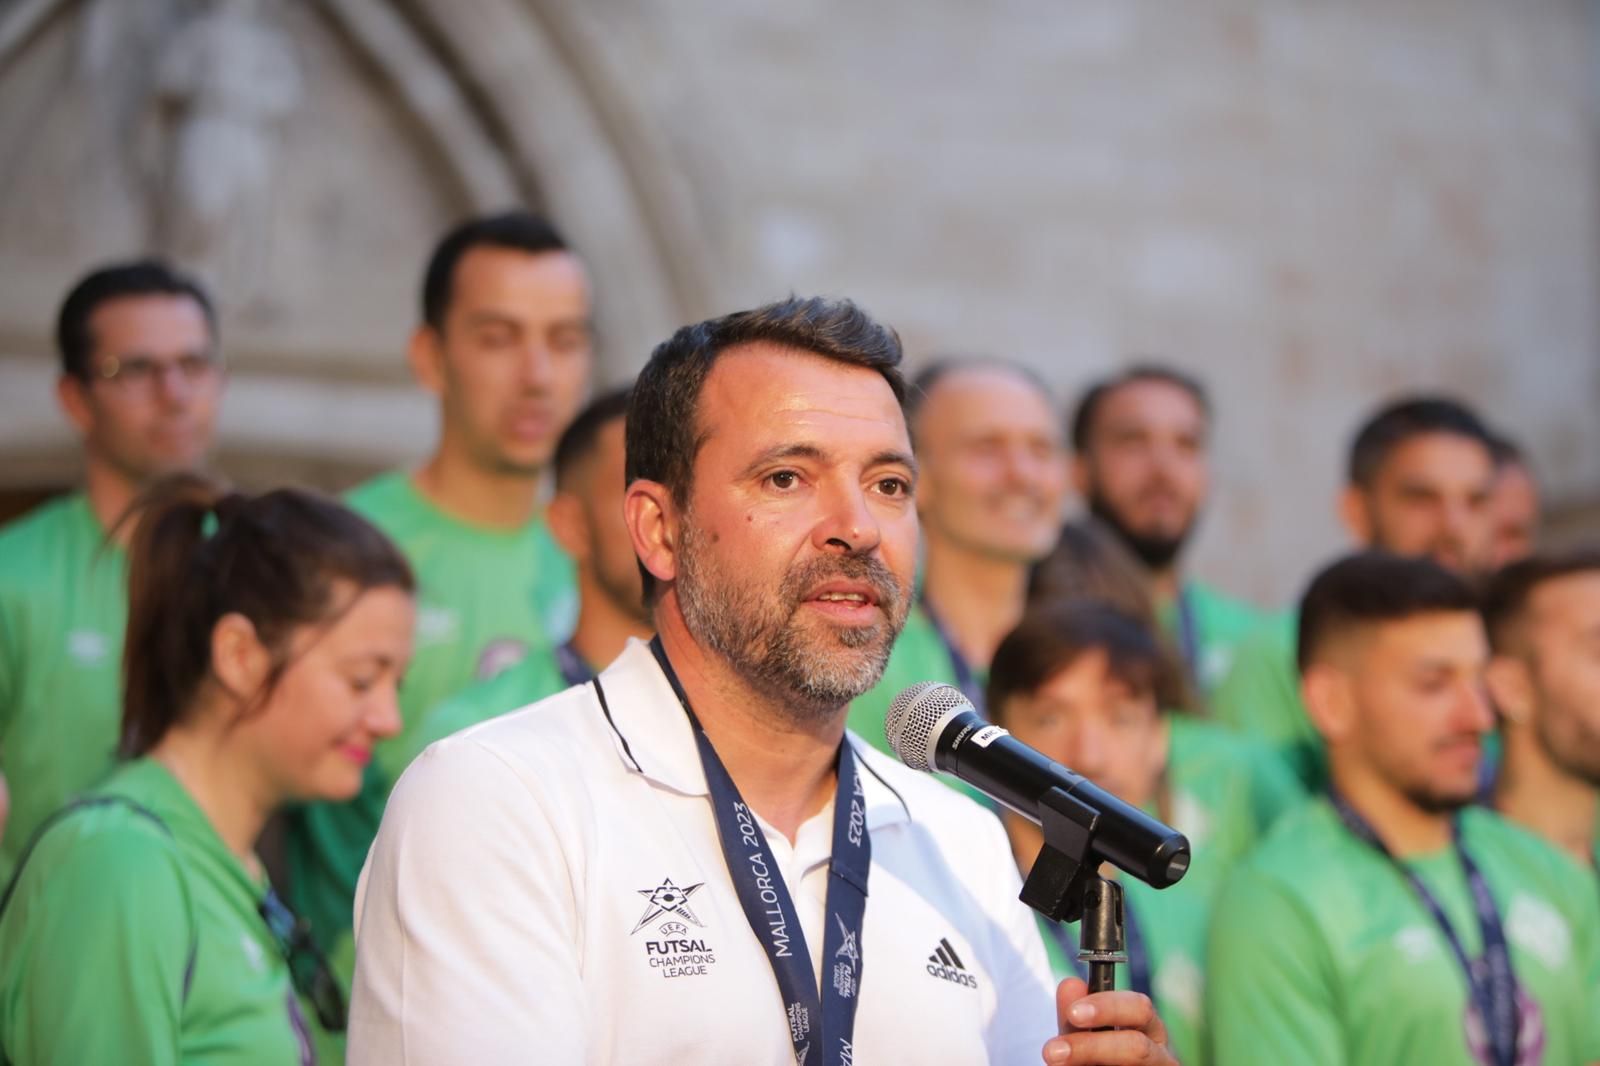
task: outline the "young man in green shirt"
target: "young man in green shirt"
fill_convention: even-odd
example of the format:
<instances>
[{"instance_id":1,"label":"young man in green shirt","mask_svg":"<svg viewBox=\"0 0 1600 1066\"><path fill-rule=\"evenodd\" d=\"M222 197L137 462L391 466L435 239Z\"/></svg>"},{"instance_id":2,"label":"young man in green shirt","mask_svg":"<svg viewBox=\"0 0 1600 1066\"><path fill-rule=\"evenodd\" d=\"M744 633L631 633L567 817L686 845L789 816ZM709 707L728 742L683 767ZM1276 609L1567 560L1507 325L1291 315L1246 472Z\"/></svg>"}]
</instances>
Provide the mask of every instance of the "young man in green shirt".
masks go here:
<instances>
[{"instance_id":1,"label":"young man in green shirt","mask_svg":"<svg viewBox=\"0 0 1600 1066\"><path fill-rule=\"evenodd\" d=\"M60 310L57 331L61 368L56 397L83 443L85 482L81 491L47 503L0 530L0 778L10 793L10 814L0 836L0 884L8 879L18 854L39 823L76 793L92 785L112 768L120 711L120 659L126 615L126 528L106 538L139 490L161 474L199 466L209 450L224 383L210 298L197 283L158 260L146 260L102 266L76 283Z\"/></svg>"},{"instance_id":2,"label":"young man in green shirt","mask_svg":"<svg viewBox=\"0 0 1600 1066\"><path fill-rule=\"evenodd\" d=\"M1589 548L1531 556L1498 572L1485 594L1484 615L1494 653L1488 673L1489 690L1500 716L1503 753L1492 805L1511 820L1539 834L1600 875L1600 550Z\"/></svg>"},{"instance_id":3,"label":"young man in green shirt","mask_svg":"<svg viewBox=\"0 0 1600 1066\"><path fill-rule=\"evenodd\" d=\"M1600 906L1580 868L1548 842L1471 803L1478 789L1483 740L1493 724L1482 686L1489 649L1473 591L1463 579L1430 560L1370 551L1340 560L1316 576L1301 603L1298 655L1307 710L1327 745L1331 791L1282 819L1256 853L1237 869L1221 894L1211 933L1208 1002L1214 1061L1235 1066L1280 1063L1383 1066L1600 1062Z\"/></svg>"},{"instance_id":4,"label":"young man in green shirt","mask_svg":"<svg viewBox=\"0 0 1600 1066\"><path fill-rule=\"evenodd\" d=\"M997 360L965 359L935 363L913 381L908 402L908 420L921 469L917 495L923 550L921 588L879 684L852 702L847 725L865 740L888 752L883 725L893 698L911 684L931 680L957 685L981 711L990 656L1024 611L1030 567L1051 550L1060 527L1067 486L1064 448L1054 403L1042 381L1022 366Z\"/></svg>"},{"instance_id":5,"label":"young man in green shirt","mask_svg":"<svg viewBox=\"0 0 1600 1066\"><path fill-rule=\"evenodd\" d=\"M312 804L291 814L288 840L293 903L337 958L349 963L349 934L356 881L389 794L425 712L465 687L511 666L534 648L548 647L566 637L575 600L573 568L548 531L543 506L552 451L588 391L592 360L591 291L584 266L549 223L522 211L470 220L449 233L433 252L423 282L421 323L412 336L408 355L415 377L440 400L440 438L432 457L415 471L386 473L350 492L347 502L388 534L405 552L418 578L417 646L401 697L402 733L377 747L360 796L348 804Z\"/></svg>"},{"instance_id":6,"label":"young man in green shirt","mask_svg":"<svg viewBox=\"0 0 1600 1066\"><path fill-rule=\"evenodd\" d=\"M648 639L654 630L644 605L638 567L623 514L625 445L624 428L629 393L626 388L608 392L590 403L563 434L554 459L556 493L547 512L554 537L575 562L579 595L578 619L571 638L560 647L532 650L523 660L493 678L467 688L426 713L409 743L411 759L436 740L585 682L617 656L630 638Z\"/></svg>"},{"instance_id":7,"label":"young man in green shirt","mask_svg":"<svg viewBox=\"0 0 1600 1066\"><path fill-rule=\"evenodd\" d=\"M1298 787L1275 758L1229 731L1182 713L1163 712L1181 688L1178 666L1145 622L1097 600L1067 599L1033 606L996 652L989 683L989 711L994 722L1053 759L1078 770L1115 795L1151 811L1188 835L1195 863L1180 883L1160 892L1134 879L1123 879L1129 962L1118 974L1118 986L1151 995L1167 1026L1171 1045L1181 1061L1196 1066L1205 1062L1203 995L1208 921L1223 879L1281 813L1300 800ZM1056 978L1085 975L1077 956L1077 928L1039 921ZM1038 825L1007 810L1002 815L1020 870L1029 871L1044 841Z\"/></svg>"},{"instance_id":8,"label":"young man in green shirt","mask_svg":"<svg viewBox=\"0 0 1600 1066\"><path fill-rule=\"evenodd\" d=\"M1339 501L1340 518L1355 543L1408 556L1427 557L1449 569L1473 578L1486 574L1492 565L1493 534L1491 491L1496 474L1490 432L1473 412L1451 399L1425 396L1390 402L1372 416L1357 433L1350 450L1347 482ZM1327 778L1321 739L1305 713L1294 659L1296 623L1293 616L1265 625L1240 648L1232 669L1211 700L1218 719L1276 748L1310 790L1319 790Z\"/></svg>"},{"instance_id":9,"label":"young man in green shirt","mask_svg":"<svg viewBox=\"0 0 1600 1066\"><path fill-rule=\"evenodd\" d=\"M1268 618L1265 613L1181 572L1179 555L1193 532L1210 485L1208 450L1211 415L1209 401L1200 382L1174 367L1140 363L1093 385L1081 397L1071 421L1074 484L1092 515L1115 535L1146 568L1161 627L1182 658L1191 682L1202 697L1209 695L1228 672L1239 644Z\"/></svg>"}]
</instances>

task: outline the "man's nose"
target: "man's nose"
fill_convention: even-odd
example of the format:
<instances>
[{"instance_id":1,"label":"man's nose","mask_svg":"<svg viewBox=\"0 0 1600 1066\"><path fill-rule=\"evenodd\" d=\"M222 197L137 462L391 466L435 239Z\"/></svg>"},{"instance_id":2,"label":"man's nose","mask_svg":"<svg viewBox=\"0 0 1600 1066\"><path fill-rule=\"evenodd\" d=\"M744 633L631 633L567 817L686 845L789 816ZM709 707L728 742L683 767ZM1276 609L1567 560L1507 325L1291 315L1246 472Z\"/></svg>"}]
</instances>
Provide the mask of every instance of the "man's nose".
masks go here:
<instances>
[{"instance_id":1,"label":"man's nose","mask_svg":"<svg viewBox=\"0 0 1600 1066\"><path fill-rule=\"evenodd\" d=\"M821 494L823 512L816 528L816 545L820 550L856 553L873 550L881 541L881 527L868 502L867 494L860 486L852 484L840 484L824 488Z\"/></svg>"}]
</instances>

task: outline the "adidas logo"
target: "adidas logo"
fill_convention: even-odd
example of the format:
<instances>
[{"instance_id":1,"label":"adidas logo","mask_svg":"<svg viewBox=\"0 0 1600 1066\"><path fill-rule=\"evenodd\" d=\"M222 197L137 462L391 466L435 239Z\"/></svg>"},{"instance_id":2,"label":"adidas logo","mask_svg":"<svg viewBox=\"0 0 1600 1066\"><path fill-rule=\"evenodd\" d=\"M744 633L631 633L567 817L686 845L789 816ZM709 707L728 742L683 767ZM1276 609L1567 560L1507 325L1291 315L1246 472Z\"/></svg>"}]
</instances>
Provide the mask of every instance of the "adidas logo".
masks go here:
<instances>
[{"instance_id":1,"label":"adidas logo","mask_svg":"<svg viewBox=\"0 0 1600 1066\"><path fill-rule=\"evenodd\" d=\"M927 972L932 976L973 989L977 988L976 978L967 971L958 954L946 938L941 938L934 952L928 956Z\"/></svg>"}]
</instances>

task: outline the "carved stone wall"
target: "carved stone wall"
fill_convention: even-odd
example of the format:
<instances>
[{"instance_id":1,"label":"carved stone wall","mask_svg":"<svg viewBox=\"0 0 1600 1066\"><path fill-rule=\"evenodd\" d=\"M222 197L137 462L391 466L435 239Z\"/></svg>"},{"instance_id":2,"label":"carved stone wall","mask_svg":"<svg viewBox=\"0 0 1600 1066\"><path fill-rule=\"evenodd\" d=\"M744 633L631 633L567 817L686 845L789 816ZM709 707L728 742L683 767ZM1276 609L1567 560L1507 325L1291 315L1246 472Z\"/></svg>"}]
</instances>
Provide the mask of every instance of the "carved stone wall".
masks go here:
<instances>
[{"instance_id":1,"label":"carved stone wall","mask_svg":"<svg viewBox=\"0 0 1600 1066\"><path fill-rule=\"evenodd\" d=\"M1578 517L1600 491L1600 13L1586 0L1365 0L1331 5L1259 0L1089 0L934 6L902 0L734 8L708 0L257 0L15 0L0 11L0 483L70 477L71 442L49 403L49 321L65 285L89 262L167 239L160 191L183 175L181 141L226 157L237 218L199 258L226 281L226 345L236 370L223 423L223 465L258 479L292 474L331 483L425 450L430 409L408 384L400 358L423 256L439 230L467 211L519 200L550 210L594 264L608 377L622 378L675 323L794 291L849 294L901 329L915 358L952 350L1009 354L1036 364L1067 398L1088 378L1135 354L1159 354L1203 373L1219 407L1216 496L1198 547L1199 569L1264 601L1290 596L1309 567L1342 543L1331 510L1347 437L1362 414L1392 389L1445 386L1475 401L1529 447L1559 507ZM220 43L263 72L243 80L204 64ZM184 114L220 112L202 131L176 124ZM248 31L201 34L207 19ZM208 232L198 209L184 232Z\"/></svg>"},{"instance_id":2,"label":"carved stone wall","mask_svg":"<svg viewBox=\"0 0 1600 1066\"><path fill-rule=\"evenodd\" d=\"M685 245L668 257L656 240L674 227L657 223L628 165L657 170L646 151L625 165L582 80L527 7L491 1L392 4L378 0L22 0L0 10L0 441L0 485L69 478L75 462L70 437L48 399L55 366L48 337L64 290L90 263L149 250L164 251L208 279L219 297L231 377L222 427L222 467L258 481L290 476L329 484L424 453L432 434L432 405L413 388L403 362L404 341L416 321L422 264L439 233L468 213L524 203L553 213L605 283L599 309L603 378L630 375L642 351L685 318L709 308L701 267Z\"/></svg>"}]
</instances>

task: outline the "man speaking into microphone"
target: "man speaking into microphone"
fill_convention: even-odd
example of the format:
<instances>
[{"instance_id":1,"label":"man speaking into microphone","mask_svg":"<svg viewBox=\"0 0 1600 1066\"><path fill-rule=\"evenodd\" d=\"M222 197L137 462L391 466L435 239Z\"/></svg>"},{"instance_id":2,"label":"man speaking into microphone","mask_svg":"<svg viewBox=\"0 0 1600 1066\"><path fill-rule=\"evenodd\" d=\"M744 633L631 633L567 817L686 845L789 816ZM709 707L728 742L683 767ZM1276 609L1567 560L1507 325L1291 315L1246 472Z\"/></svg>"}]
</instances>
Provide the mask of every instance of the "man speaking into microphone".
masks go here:
<instances>
[{"instance_id":1,"label":"man speaking into microphone","mask_svg":"<svg viewBox=\"0 0 1600 1066\"><path fill-rule=\"evenodd\" d=\"M390 801L356 900L358 957L349 1046L351 1063L855 1063L1056 1063L1170 1063L1164 1031L1145 996L1126 991L1087 995L1079 980L1055 988L999 822L969 800L845 735L848 701L877 682L909 602L917 546L916 469L904 421L899 339L849 303L794 299L682 329L655 351L635 386L627 424L627 519L659 638L631 645L595 681L433 745L404 774Z\"/></svg>"}]
</instances>

